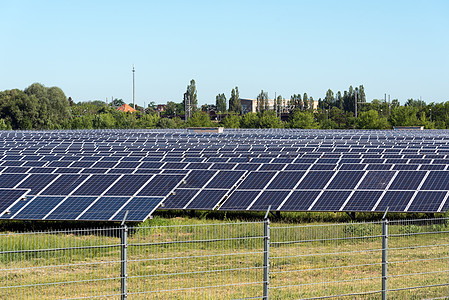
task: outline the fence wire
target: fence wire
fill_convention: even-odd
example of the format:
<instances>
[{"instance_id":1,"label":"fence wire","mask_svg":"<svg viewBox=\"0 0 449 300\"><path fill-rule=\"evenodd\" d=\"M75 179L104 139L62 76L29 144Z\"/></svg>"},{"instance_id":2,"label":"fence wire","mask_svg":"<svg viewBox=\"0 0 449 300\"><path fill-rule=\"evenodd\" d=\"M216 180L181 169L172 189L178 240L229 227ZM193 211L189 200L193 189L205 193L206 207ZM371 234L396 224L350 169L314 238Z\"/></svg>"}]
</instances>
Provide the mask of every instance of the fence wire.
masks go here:
<instances>
[{"instance_id":1,"label":"fence wire","mask_svg":"<svg viewBox=\"0 0 449 300\"><path fill-rule=\"evenodd\" d=\"M449 292L449 219L435 219L315 225L270 224L267 220L263 222L245 222L174 226L126 227L20 233L11 232L0 234L0 299L288 299L448 299Z\"/></svg>"}]
</instances>

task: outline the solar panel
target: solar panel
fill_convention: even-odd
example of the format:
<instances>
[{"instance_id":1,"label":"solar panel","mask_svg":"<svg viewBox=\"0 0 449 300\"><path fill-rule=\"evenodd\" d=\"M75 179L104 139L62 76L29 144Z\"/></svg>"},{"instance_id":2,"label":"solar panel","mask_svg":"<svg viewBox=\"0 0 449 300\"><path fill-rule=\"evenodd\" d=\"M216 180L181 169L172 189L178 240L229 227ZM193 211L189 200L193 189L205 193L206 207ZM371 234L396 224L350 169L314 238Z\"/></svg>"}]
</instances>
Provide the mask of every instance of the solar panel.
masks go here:
<instances>
[{"instance_id":1,"label":"solar panel","mask_svg":"<svg viewBox=\"0 0 449 300\"><path fill-rule=\"evenodd\" d=\"M68 197L61 201L59 206L58 206L43 219L50 220L74 220L91 204L97 199L97 197L87 196L71 196L73 197Z\"/></svg>"},{"instance_id":2,"label":"solar panel","mask_svg":"<svg viewBox=\"0 0 449 300\"><path fill-rule=\"evenodd\" d=\"M25 195L30 191L26 189L5 189L1 188L0 191L0 216L2 216L7 213L12 206L25 197Z\"/></svg>"},{"instance_id":3,"label":"solar panel","mask_svg":"<svg viewBox=\"0 0 449 300\"><path fill-rule=\"evenodd\" d=\"M305 172L299 171L293 171L289 172L282 172L277 175L270 183L267 188L268 189L287 189L289 190L294 188L305 174Z\"/></svg>"},{"instance_id":4,"label":"solar panel","mask_svg":"<svg viewBox=\"0 0 449 300\"><path fill-rule=\"evenodd\" d=\"M185 183L183 183L182 188L200 188L204 186L216 173L218 171L197 170L192 170L187 176L185 179Z\"/></svg>"},{"instance_id":5,"label":"solar panel","mask_svg":"<svg viewBox=\"0 0 449 300\"><path fill-rule=\"evenodd\" d=\"M205 187L211 189L229 189L233 188L242 177L245 173L245 171L231 171L223 170L225 171L220 171L209 181Z\"/></svg>"},{"instance_id":6,"label":"solar panel","mask_svg":"<svg viewBox=\"0 0 449 300\"><path fill-rule=\"evenodd\" d=\"M256 198L259 194L261 192L257 191L240 191L238 190L233 192L227 200L221 205L220 210L246 210L246 209Z\"/></svg>"},{"instance_id":7,"label":"solar panel","mask_svg":"<svg viewBox=\"0 0 449 300\"><path fill-rule=\"evenodd\" d=\"M85 180L87 179L88 175L79 175L67 174L63 174L54 181L43 190L41 192L42 195L68 195Z\"/></svg>"},{"instance_id":8,"label":"solar panel","mask_svg":"<svg viewBox=\"0 0 449 300\"><path fill-rule=\"evenodd\" d=\"M334 172L332 171L311 171L306 174L306 175L299 185L298 185L297 189L322 189L327 184L334 174Z\"/></svg>"},{"instance_id":9,"label":"solar panel","mask_svg":"<svg viewBox=\"0 0 449 300\"><path fill-rule=\"evenodd\" d=\"M320 193L319 191L294 191L286 201L278 209L282 211L306 211L312 204Z\"/></svg>"},{"instance_id":10,"label":"solar panel","mask_svg":"<svg viewBox=\"0 0 449 300\"><path fill-rule=\"evenodd\" d=\"M217 206L223 199L227 192L226 190L203 190L187 205L186 209L210 210L212 210L217 207Z\"/></svg>"},{"instance_id":11,"label":"solar panel","mask_svg":"<svg viewBox=\"0 0 449 300\"><path fill-rule=\"evenodd\" d=\"M56 179L57 175L55 174L32 174L32 175L28 177L17 186L19 188L23 188L30 189L30 195L35 195L37 194L55 179Z\"/></svg>"},{"instance_id":12,"label":"solar panel","mask_svg":"<svg viewBox=\"0 0 449 300\"><path fill-rule=\"evenodd\" d=\"M163 208L166 209L183 209L199 191L199 189L177 189L173 194L169 195L165 201L164 202Z\"/></svg>"},{"instance_id":13,"label":"solar panel","mask_svg":"<svg viewBox=\"0 0 449 300\"><path fill-rule=\"evenodd\" d=\"M400 171L395 178L391 184L389 188L391 190L417 190L420 185L426 173L425 171Z\"/></svg>"},{"instance_id":14,"label":"solar panel","mask_svg":"<svg viewBox=\"0 0 449 300\"><path fill-rule=\"evenodd\" d=\"M387 186L394 175L396 173L392 171L369 171L358 186L358 189L379 189L384 190Z\"/></svg>"},{"instance_id":15,"label":"solar panel","mask_svg":"<svg viewBox=\"0 0 449 300\"><path fill-rule=\"evenodd\" d=\"M389 211L396 212L404 212L407 206L414 194L414 191L387 191L378 205L373 208L376 211L380 211L384 212L388 206Z\"/></svg>"},{"instance_id":16,"label":"solar panel","mask_svg":"<svg viewBox=\"0 0 449 300\"><path fill-rule=\"evenodd\" d=\"M327 189L354 189L362 177L365 173L364 171L342 171L340 170L335 176L327 187Z\"/></svg>"},{"instance_id":17,"label":"solar panel","mask_svg":"<svg viewBox=\"0 0 449 300\"><path fill-rule=\"evenodd\" d=\"M119 179L104 195L111 196L132 196L145 186L154 175L125 175Z\"/></svg>"},{"instance_id":18,"label":"solar panel","mask_svg":"<svg viewBox=\"0 0 449 300\"><path fill-rule=\"evenodd\" d=\"M449 171L430 171L421 188L421 190L449 190Z\"/></svg>"},{"instance_id":19,"label":"solar panel","mask_svg":"<svg viewBox=\"0 0 449 300\"><path fill-rule=\"evenodd\" d=\"M309 210L318 211L338 211L342 206L344 204L348 197L351 193L350 191L324 191L313 206L310 207Z\"/></svg>"},{"instance_id":20,"label":"solar panel","mask_svg":"<svg viewBox=\"0 0 449 300\"><path fill-rule=\"evenodd\" d=\"M122 221L127 210L128 214L125 220L132 221L143 221L147 219L156 209L160 205L164 199L163 197L134 197L114 216L109 220Z\"/></svg>"},{"instance_id":21,"label":"solar panel","mask_svg":"<svg viewBox=\"0 0 449 300\"><path fill-rule=\"evenodd\" d=\"M241 189L260 189L264 188L273 177L276 173L274 172L250 172L243 181L238 188Z\"/></svg>"},{"instance_id":22,"label":"solar panel","mask_svg":"<svg viewBox=\"0 0 449 300\"><path fill-rule=\"evenodd\" d=\"M346 211L354 212L358 211L371 211L371 210L380 198L384 191L355 191L352 196L341 210Z\"/></svg>"},{"instance_id":23,"label":"solar panel","mask_svg":"<svg viewBox=\"0 0 449 300\"><path fill-rule=\"evenodd\" d=\"M11 188L15 187L18 183L22 182L28 175L26 174L0 174L0 188Z\"/></svg>"},{"instance_id":24,"label":"solar panel","mask_svg":"<svg viewBox=\"0 0 449 300\"><path fill-rule=\"evenodd\" d=\"M44 218L52 209L62 201L66 197L58 196L60 197L46 196L37 196L25 202L25 204L17 213L17 210L13 216L14 219L36 220L40 220Z\"/></svg>"},{"instance_id":25,"label":"solar panel","mask_svg":"<svg viewBox=\"0 0 449 300\"><path fill-rule=\"evenodd\" d=\"M166 175L160 174L155 177L141 190L139 192L136 196L160 196L164 197L170 193L183 179L186 175Z\"/></svg>"},{"instance_id":26,"label":"solar panel","mask_svg":"<svg viewBox=\"0 0 449 300\"><path fill-rule=\"evenodd\" d=\"M289 193L288 191L264 191L257 199L248 209L250 210L261 211L266 211L271 204L273 210L275 210L286 198Z\"/></svg>"},{"instance_id":27,"label":"solar panel","mask_svg":"<svg viewBox=\"0 0 449 300\"><path fill-rule=\"evenodd\" d=\"M406 211L411 212L435 212L439 211L440 205L442 205L443 200L447 199L447 191L419 191L416 195L411 204Z\"/></svg>"}]
</instances>

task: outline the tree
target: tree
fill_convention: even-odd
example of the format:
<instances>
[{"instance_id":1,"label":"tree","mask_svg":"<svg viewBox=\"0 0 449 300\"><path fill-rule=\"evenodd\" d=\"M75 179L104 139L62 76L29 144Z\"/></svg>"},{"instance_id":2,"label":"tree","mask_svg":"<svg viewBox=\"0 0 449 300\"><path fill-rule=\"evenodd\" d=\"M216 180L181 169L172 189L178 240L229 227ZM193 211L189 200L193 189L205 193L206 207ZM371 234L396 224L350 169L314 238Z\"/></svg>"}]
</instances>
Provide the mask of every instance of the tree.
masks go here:
<instances>
[{"instance_id":1,"label":"tree","mask_svg":"<svg viewBox=\"0 0 449 300\"><path fill-rule=\"evenodd\" d=\"M209 115L206 113L199 111L197 111L192 114L192 117L187 120L186 125L188 127L211 127L214 125L210 119Z\"/></svg>"},{"instance_id":2,"label":"tree","mask_svg":"<svg viewBox=\"0 0 449 300\"><path fill-rule=\"evenodd\" d=\"M371 110L367 111L361 112L360 113L356 122L357 128L364 129L385 129L389 127L389 125L387 119L380 116L379 117L379 113L375 110Z\"/></svg>"},{"instance_id":3,"label":"tree","mask_svg":"<svg viewBox=\"0 0 449 300\"><path fill-rule=\"evenodd\" d=\"M334 98L334 94L332 90L330 89L329 88L327 92L324 100L324 108L326 109L330 109L332 106L335 100Z\"/></svg>"},{"instance_id":4,"label":"tree","mask_svg":"<svg viewBox=\"0 0 449 300\"><path fill-rule=\"evenodd\" d=\"M257 114L255 113L248 113L244 115L241 122L241 127L246 128L259 128L259 118Z\"/></svg>"},{"instance_id":5,"label":"tree","mask_svg":"<svg viewBox=\"0 0 449 300\"><path fill-rule=\"evenodd\" d=\"M304 104L301 98L301 95L299 94L293 94L290 99L290 105L292 109L296 109L299 108L304 109Z\"/></svg>"},{"instance_id":6,"label":"tree","mask_svg":"<svg viewBox=\"0 0 449 300\"><path fill-rule=\"evenodd\" d=\"M306 111L303 112L299 110L295 110L292 116L291 116L289 124L290 128L298 128L309 129L318 128L318 124L315 120L313 113Z\"/></svg>"},{"instance_id":7,"label":"tree","mask_svg":"<svg viewBox=\"0 0 449 300\"><path fill-rule=\"evenodd\" d=\"M192 112L193 112L197 111L197 107L198 103L197 94L196 84L194 79L192 79L187 87L187 93L188 93L190 97L190 101L192 108ZM185 102L184 104L184 108L186 111Z\"/></svg>"},{"instance_id":8,"label":"tree","mask_svg":"<svg viewBox=\"0 0 449 300\"><path fill-rule=\"evenodd\" d=\"M307 92L306 94L305 92L303 96L304 110L307 110L311 108L312 106L313 108L313 103L310 107L309 104Z\"/></svg>"},{"instance_id":9,"label":"tree","mask_svg":"<svg viewBox=\"0 0 449 300\"><path fill-rule=\"evenodd\" d=\"M242 118L240 116L233 114L228 114L222 121L222 125L227 128L238 128L240 127L240 123Z\"/></svg>"},{"instance_id":10,"label":"tree","mask_svg":"<svg viewBox=\"0 0 449 300\"><path fill-rule=\"evenodd\" d=\"M268 94L262 90L261 89L261 93L257 96L257 112L264 112L262 111L268 110Z\"/></svg>"},{"instance_id":11,"label":"tree","mask_svg":"<svg viewBox=\"0 0 449 300\"><path fill-rule=\"evenodd\" d=\"M219 93L216 97L216 103L217 111L220 113L226 112L226 97L224 93L220 94Z\"/></svg>"},{"instance_id":12,"label":"tree","mask_svg":"<svg viewBox=\"0 0 449 300\"><path fill-rule=\"evenodd\" d=\"M171 101L168 101L165 109L164 114L167 115L172 116L176 114L176 106L175 102Z\"/></svg>"},{"instance_id":13,"label":"tree","mask_svg":"<svg viewBox=\"0 0 449 300\"><path fill-rule=\"evenodd\" d=\"M232 89L231 94L231 96L229 100L229 111L234 112L240 114L242 113L242 105L240 100L239 95L238 87L236 85L235 89Z\"/></svg>"},{"instance_id":14,"label":"tree","mask_svg":"<svg viewBox=\"0 0 449 300\"><path fill-rule=\"evenodd\" d=\"M262 128L282 128L283 124L279 117L277 117L275 111L265 110L262 114L259 119L259 127Z\"/></svg>"},{"instance_id":15,"label":"tree","mask_svg":"<svg viewBox=\"0 0 449 300\"><path fill-rule=\"evenodd\" d=\"M121 99L113 99L112 104L112 106L117 107L119 107L123 105L124 104L126 103Z\"/></svg>"}]
</instances>

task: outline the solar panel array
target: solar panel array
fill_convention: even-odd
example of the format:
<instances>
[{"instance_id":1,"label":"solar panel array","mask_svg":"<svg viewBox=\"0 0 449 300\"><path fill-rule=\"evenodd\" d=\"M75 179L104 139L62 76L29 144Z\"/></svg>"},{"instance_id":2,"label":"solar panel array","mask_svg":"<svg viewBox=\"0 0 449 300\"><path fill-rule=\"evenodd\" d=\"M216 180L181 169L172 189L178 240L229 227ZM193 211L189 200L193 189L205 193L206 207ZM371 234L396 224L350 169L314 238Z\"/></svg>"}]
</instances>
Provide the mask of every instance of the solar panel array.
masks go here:
<instances>
[{"instance_id":1,"label":"solar panel array","mask_svg":"<svg viewBox=\"0 0 449 300\"><path fill-rule=\"evenodd\" d=\"M388 206L390 211L407 212L442 212L448 210L447 201L449 186L449 140L446 130L417 131L307 130L272 129L268 130L226 130L223 134L193 133L186 130L90 130L68 131L0 131L0 189L28 189L27 201L17 201L8 206L9 214L0 216L5 219L76 220L119 220L128 209L128 220L142 221L156 209L247 210L266 210L270 204L275 211L384 211Z\"/></svg>"}]
</instances>

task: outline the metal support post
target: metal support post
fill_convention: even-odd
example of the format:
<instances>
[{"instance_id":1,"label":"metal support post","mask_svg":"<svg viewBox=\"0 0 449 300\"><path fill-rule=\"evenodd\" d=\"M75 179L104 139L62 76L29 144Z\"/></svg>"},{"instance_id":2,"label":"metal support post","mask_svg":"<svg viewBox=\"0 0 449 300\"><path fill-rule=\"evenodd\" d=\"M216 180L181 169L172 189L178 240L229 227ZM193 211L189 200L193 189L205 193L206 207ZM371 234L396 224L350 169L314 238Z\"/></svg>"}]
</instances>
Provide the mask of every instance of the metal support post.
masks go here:
<instances>
[{"instance_id":1,"label":"metal support post","mask_svg":"<svg viewBox=\"0 0 449 300\"><path fill-rule=\"evenodd\" d=\"M387 298L387 264L388 264L387 260L388 238L388 221L386 218L386 214L388 210L388 207L386 211L382 220L382 285L381 298L382 300L386 300Z\"/></svg>"},{"instance_id":2,"label":"metal support post","mask_svg":"<svg viewBox=\"0 0 449 300\"><path fill-rule=\"evenodd\" d=\"M127 241L128 233L128 228L125 222L128 212L126 210L124 218L121 225L122 225L121 230L121 298L122 300L126 300L127 298L127 251L128 245Z\"/></svg>"},{"instance_id":3,"label":"metal support post","mask_svg":"<svg viewBox=\"0 0 449 300\"><path fill-rule=\"evenodd\" d=\"M263 281L264 279L263 288L263 299L268 300L269 298L269 258L270 236L270 222L268 217L271 206L269 206L269 207L264 218L264 270Z\"/></svg>"}]
</instances>

